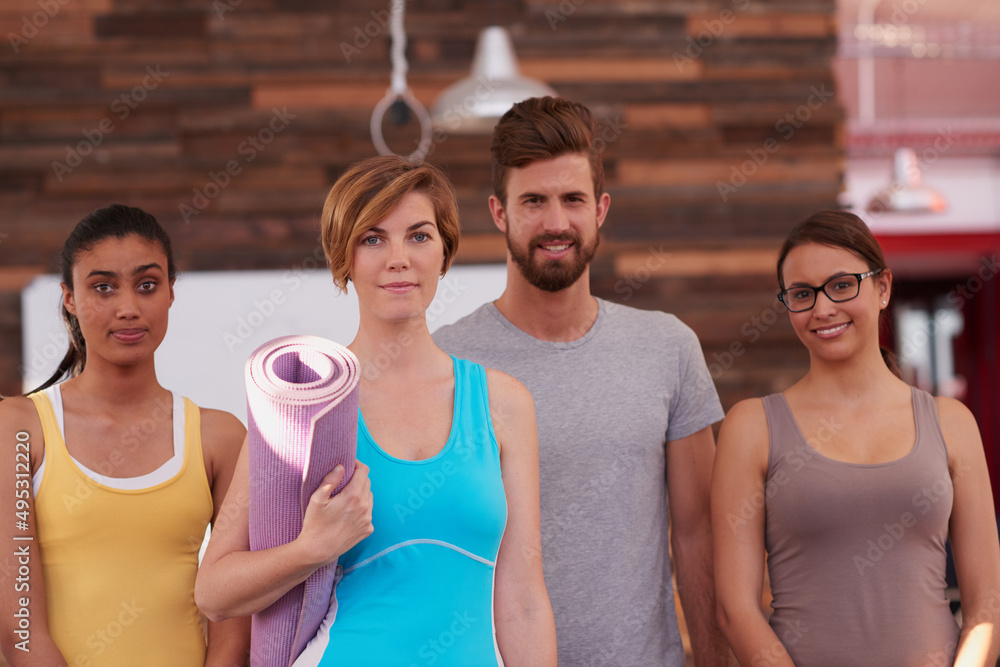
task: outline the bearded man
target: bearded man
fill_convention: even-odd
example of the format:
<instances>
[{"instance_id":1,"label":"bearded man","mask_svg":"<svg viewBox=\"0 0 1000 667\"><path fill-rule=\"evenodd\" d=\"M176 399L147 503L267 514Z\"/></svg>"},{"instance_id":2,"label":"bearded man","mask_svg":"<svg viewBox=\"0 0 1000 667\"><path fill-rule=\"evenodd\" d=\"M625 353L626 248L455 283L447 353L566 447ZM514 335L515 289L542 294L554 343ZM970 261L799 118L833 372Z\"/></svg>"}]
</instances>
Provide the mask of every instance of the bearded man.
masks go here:
<instances>
[{"instance_id":1,"label":"bearded man","mask_svg":"<svg viewBox=\"0 0 1000 667\"><path fill-rule=\"evenodd\" d=\"M610 195L605 191L602 158L590 111L582 104L551 97L525 100L506 113L495 128L492 144L494 194L488 200L494 222L507 238L507 284L501 297L433 335L438 345L447 352L508 373L524 383L535 399L539 438L542 557L545 578L556 621L559 663L570 666L685 666L685 654L675 612L668 544L668 519L681 601L697 665L728 665L730 654L715 619L709 491L715 444L711 425L724 416L696 334L673 315L623 306L591 296L589 270L610 205Z\"/></svg>"}]
</instances>

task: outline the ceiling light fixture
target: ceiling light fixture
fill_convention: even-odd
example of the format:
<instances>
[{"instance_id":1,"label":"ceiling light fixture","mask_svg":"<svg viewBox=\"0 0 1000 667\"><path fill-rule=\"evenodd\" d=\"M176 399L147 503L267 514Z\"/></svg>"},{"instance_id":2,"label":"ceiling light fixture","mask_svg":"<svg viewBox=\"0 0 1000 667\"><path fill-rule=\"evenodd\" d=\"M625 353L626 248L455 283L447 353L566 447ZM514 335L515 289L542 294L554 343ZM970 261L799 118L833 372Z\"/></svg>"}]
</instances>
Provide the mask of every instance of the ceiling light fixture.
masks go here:
<instances>
[{"instance_id":1,"label":"ceiling light fixture","mask_svg":"<svg viewBox=\"0 0 1000 667\"><path fill-rule=\"evenodd\" d=\"M876 193L867 206L867 211L871 213L909 213L942 212L947 209L947 202L939 192L923 185L920 167L916 153L912 148L899 148L895 151L893 180L889 187Z\"/></svg>"},{"instance_id":2,"label":"ceiling light fixture","mask_svg":"<svg viewBox=\"0 0 1000 667\"><path fill-rule=\"evenodd\" d=\"M546 84L531 78L521 75L510 35L504 27L491 26L482 30L479 35L470 76L459 81L448 88L438 98L431 115L433 126L448 133L463 134L489 134L500 117L516 103L532 97L556 96L556 92Z\"/></svg>"}]
</instances>

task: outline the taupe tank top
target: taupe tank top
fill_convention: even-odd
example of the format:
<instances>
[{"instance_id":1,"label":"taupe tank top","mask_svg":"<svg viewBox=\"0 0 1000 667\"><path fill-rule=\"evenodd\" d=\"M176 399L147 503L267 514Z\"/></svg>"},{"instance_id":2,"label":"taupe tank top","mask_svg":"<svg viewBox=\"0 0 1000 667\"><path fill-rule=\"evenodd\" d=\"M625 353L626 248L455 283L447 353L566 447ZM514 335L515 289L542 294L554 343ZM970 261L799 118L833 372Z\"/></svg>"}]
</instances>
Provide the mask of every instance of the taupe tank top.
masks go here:
<instances>
[{"instance_id":1,"label":"taupe tank top","mask_svg":"<svg viewBox=\"0 0 1000 667\"><path fill-rule=\"evenodd\" d=\"M946 542L953 495L948 459L933 397L915 388L911 391L917 437L911 452L894 461L877 464L853 464L834 460L821 455L822 442L806 442L782 393L763 397L770 436L768 471L761 497L750 499L750 510L763 504L766 514L765 536L768 568L773 598L770 624L798 667L920 667L953 663L959 632L945 596ZM823 425L817 435L820 440L838 427L833 422Z\"/></svg>"}]
</instances>

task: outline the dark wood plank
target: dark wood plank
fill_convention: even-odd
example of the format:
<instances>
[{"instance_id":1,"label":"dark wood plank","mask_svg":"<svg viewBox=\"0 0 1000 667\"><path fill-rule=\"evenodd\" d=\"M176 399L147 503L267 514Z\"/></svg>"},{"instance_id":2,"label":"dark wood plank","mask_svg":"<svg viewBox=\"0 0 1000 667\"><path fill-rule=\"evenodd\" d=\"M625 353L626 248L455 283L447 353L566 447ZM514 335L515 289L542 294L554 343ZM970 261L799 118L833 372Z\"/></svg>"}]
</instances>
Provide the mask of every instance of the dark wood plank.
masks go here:
<instances>
[{"instance_id":1,"label":"dark wood plank","mask_svg":"<svg viewBox=\"0 0 1000 667\"><path fill-rule=\"evenodd\" d=\"M717 381L726 406L743 394L779 390L795 379L805 363L786 324L776 323L751 344L752 324L774 301L768 255L791 225L820 208L834 207L843 181L843 112L833 92L834 0L755 0L752 11L725 14L735 6L728 0L681 0L677 2L514 0L486 3L463 0L407 3L408 84L428 108L452 82L468 75L478 32L498 20L508 26L524 73L545 79L562 94L590 105L600 125L612 208L592 273L596 293L640 307L673 310L702 336L708 361L719 365ZM140 206L155 214L175 240L178 264L185 270L297 267L316 258L319 212L329 186L351 163L375 153L368 126L373 107L389 86L390 70L386 2L333 3L318 0L73 0L19 51L0 52L0 234L0 278L51 270L67 231L87 212L114 201ZM458 262L504 261L507 249L487 210L491 186L489 137L435 134L429 159L449 173L458 194L463 230ZM19 388L20 343L14 291L0 280L5 319L0 320L0 391ZM38 9L37 0L9 0L0 11L0 26L16 33ZM415 128L385 126L389 141L400 151L412 150ZM676 260L652 272L645 260L662 247ZM66 174L54 164L69 162L73 152L88 153ZM290 116L279 132L269 127L277 109ZM726 271L713 271L713 260L728 262ZM266 146L249 151L250 141L266 139ZM153 82L148 67L165 75Z\"/></svg>"}]
</instances>

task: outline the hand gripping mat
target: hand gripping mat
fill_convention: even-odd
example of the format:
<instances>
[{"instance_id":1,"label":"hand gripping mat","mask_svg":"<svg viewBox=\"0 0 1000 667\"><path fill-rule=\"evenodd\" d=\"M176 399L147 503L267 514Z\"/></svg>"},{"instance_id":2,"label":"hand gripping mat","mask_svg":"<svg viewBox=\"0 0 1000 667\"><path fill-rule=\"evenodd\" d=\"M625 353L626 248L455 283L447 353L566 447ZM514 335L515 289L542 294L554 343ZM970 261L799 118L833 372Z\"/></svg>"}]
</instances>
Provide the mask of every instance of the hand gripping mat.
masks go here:
<instances>
[{"instance_id":1,"label":"hand gripping mat","mask_svg":"<svg viewBox=\"0 0 1000 667\"><path fill-rule=\"evenodd\" d=\"M316 336L287 336L274 339L255 350L246 363L245 375L248 406L248 439L250 479L249 532L251 550L262 550L291 542L298 536L309 499L324 477L339 464L345 467L345 477L333 493L339 492L353 474L356 455L359 361L346 347ZM316 633L329 608L335 581L336 562L316 570L306 581L293 588L273 604L252 617L251 660L252 667L288 667Z\"/></svg>"}]
</instances>

